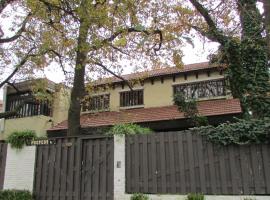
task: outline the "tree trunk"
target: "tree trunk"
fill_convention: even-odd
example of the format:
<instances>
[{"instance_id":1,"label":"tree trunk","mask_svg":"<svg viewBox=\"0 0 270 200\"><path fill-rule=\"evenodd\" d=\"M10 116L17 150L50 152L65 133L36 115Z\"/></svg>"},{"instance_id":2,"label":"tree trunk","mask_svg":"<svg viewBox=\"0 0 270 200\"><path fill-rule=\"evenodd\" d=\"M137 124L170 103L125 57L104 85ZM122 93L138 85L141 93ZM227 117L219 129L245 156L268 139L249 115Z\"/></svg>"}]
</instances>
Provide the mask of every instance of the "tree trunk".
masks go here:
<instances>
[{"instance_id":1,"label":"tree trunk","mask_svg":"<svg viewBox=\"0 0 270 200\"><path fill-rule=\"evenodd\" d=\"M70 106L68 114L68 130L67 134L68 136L79 135L80 131L80 118L81 104L81 100L84 94L85 90L85 82L84 84L85 70L86 60L88 51L87 48L87 39L89 26L89 22L86 18L85 20L81 20L79 31L77 54L74 77L73 88L71 92L71 99Z\"/></svg>"}]
</instances>

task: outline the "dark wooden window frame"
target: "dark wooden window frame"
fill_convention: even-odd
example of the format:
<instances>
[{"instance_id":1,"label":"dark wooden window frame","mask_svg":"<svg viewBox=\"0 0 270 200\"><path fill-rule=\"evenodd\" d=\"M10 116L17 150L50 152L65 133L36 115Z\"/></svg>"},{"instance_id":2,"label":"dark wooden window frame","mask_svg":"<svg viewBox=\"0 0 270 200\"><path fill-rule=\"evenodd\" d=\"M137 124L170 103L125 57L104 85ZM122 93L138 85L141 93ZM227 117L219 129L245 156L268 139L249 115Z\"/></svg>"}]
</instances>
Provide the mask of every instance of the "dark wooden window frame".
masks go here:
<instances>
[{"instance_id":1,"label":"dark wooden window frame","mask_svg":"<svg viewBox=\"0 0 270 200\"><path fill-rule=\"evenodd\" d=\"M108 93L104 93L106 94L100 94L91 96L87 98L86 97L84 101L82 104L82 112L87 112L104 111L108 111L110 108L110 94Z\"/></svg>"},{"instance_id":2,"label":"dark wooden window frame","mask_svg":"<svg viewBox=\"0 0 270 200\"><path fill-rule=\"evenodd\" d=\"M122 108L126 107L130 107L143 106L144 104L144 90L142 89L136 89L132 91L123 91L119 93L120 99L120 107Z\"/></svg>"},{"instance_id":3,"label":"dark wooden window frame","mask_svg":"<svg viewBox=\"0 0 270 200\"><path fill-rule=\"evenodd\" d=\"M173 94L175 94L178 92L183 92L185 95L187 99L196 98L194 99L211 98L226 96L226 79L224 78L218 78L220 79L215 79L200 81L185 83L177 84L173 85Z\"/></svg>"}]
</instances>

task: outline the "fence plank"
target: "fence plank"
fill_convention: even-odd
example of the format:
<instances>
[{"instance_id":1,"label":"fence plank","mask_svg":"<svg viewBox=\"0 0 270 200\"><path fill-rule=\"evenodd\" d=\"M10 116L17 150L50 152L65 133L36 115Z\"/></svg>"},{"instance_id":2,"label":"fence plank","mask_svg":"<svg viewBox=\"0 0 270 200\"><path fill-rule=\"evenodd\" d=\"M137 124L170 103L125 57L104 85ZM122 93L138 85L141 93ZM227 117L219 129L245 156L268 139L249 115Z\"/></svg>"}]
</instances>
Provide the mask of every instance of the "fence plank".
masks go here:
<instances>
[{"instance_id":1,"label":"fence plank","mask_svg":"<svg viewBox=\"0 0 270 200\"><path fill-rule=\"evenodd\" d=\"M217 186L216 182L215 171L214 161L213 148L213 144L209 143L208 142L207 148L208 146L208 154L209 164L210 172L211 188L211 193L216 194L217 192L216 186Z\"/></svg>"},{"instance_id":2,"label":"fence plank","mask_svg":"<svg viewBox=\"0 0 270 200\"><path fill-rule=\"evenodd\" d=\"M134 173L135 179L134 177L135 184L132 186L136 189L135 190L140 192L140 179L139 168L140 170L139 166L140 162L139 161L139 143L138 136L135 136L134 139L134 159L135 157L134 162Z\"/></svg>"},{"instance_id":3,"label":"fence plank","mask_svg":"<svg viewBox=\"0 0 270 200\"><path fill-rule=\"evenodd\" d=\"M249 182L249 178L248 174L250 174L250 169L251 171L249 160L247 154L249 150L249 148L245 147L241 148L240 149L240 153L241 165L242 171L243 177L242 175L243 179L242 183L243 185L243 192L245 193L249 193L249 188L248 184Z\"/></svg>"},{"instance_id":4,"label":"fence plank","mask_svg":"<svg viewBox=\"0 0 270 200\"><path fill-rule=\"evenodd\" d=\"M169 134L169 154L170 170L170 188L169 192L172 193L176 193L177 189L176 191L176 183L175 176L176 172L175 167L175 155L176 153L174 147L174 139L173 134Z\"/></svg>"},{"instance_id":5,"label":"fence plank","mask_svg":"<svg viewBox=\"0 0 270 200\"><path fill-rule=\"evenodd\" d=\"M152 191L149 192L153 193L157 193L158 189L157 191L157 177L158 173L156 163L156 158L157 154L156 149L156 135L152 135L150 136L151 140L151 150L152 158L151 156L152 160L151 158L152 166Z\"/></svg>"},{"instance_id":6,"label":"fence plank","mask_svg":"<svg viewBox=\"0 0 270 200\"><path fill-rule=\"evenodd\" d=\"M52 200L53 198L53 191L54 177L55 159L56 153L54 145L52 148L49 148L49 152L48 163L49 167L48 172L48 185L47 198L48 200Z\"/></svg>"},{"instance_id":7,"label":"fence plank","mask_svg":"<svg viewBox=\"0 0 270 200\"><path fill-rule=\"evenodd\" d=\"M183 139L182 135L178 134L178 146L179 150L178 148L179 154L179 163L180 179L180 186L181 184L180 189L181 189L180 192L184 194L186 193L185 176L184 162L183 145Z\"/></svg>"},{"instance_id":8,"label":"fence plank","mask_svg":"<svg viewBox=\"0 0 270 200\"><path fill-rule=\"evenodd\" d=\"M188 163L190 175L190 180L191 192L196 193L195 184L195 177L194 164L194 160L193 145L193 141L192 134L186 134L187 136L187 141L188 159L189 163Z\"/></svg>"},{"instance_id":9,"label":"fence plank","mask_svg":"<svg viewBox=\"0 0 270 200\"><path fill-rule=\"evenodd\" d=\"M161 134L159 142L160 142L160 162L161 166L160 170L162 171L160 171L161 177L161 183L162 193L166 193L167 192L166 190L167 186L166 181L166 176L165 159L165 144L164 133L159 133Z\"/></svg>"},{"instance_id":10,"label":"fence plank","mask_svg":"<svg viewBox=\"0 0 270 200\"><path fill-rule=\"evenodd\" d=\"M3 188L5 173L6 161L7 149L7 145L6 143L2 143L1 141L0 146L1 151L0 154L0 190L4 189Z\"/></svg>"},{"instance_id":11,"label":"fence plank","mask_svg":"<svg viewBox=\"0 0 270 200\"><path fill-rule=\"evenodd\" d=\"M253 173L255 188L255 194L260 194L260 180L261 182L260 178L259 169L260 166L258 164L257 149L255 145L252 145L251 148L251 156L253 172L254 174Z\"/></svg>"},{"instance_id":12,"label":"fence plank","mask_svg":"<svg viewBox=\"0 0 270 200\"><path fill-rule=\"evenodd\" d=\"M143 181L143 191L144 193L148 191L148 182L149 184L148 175L148 158L149 160L148 155L148 145L147 136L146 134L145 138L141 138L144 140L142 140L143 146L143 160L142 171L143 179L142 177Z\"/></svg>"},{"instance_id":13,"label":"fence plank","mask_svg":"<svg viewBox=\"0 0 270 200\"><path fill-rule=\"evenodd\" d=\"M91 182L94 183L93 186L93 199L99 199L100 197L99 187L100 181L99 177L100 175L100 170L99 172L100 164L100 141L96 140L95 141L94 154L93 156L94 160L93 164L94 168L92 169L93 171L93 178Z\"/></svg>"},{"instance_id":14,"label":"fence plank","mask_svg":"<svg viewBox=\"0 0 270 200\"><path fill-rule=\"evenodd\" d=\"M199 139L197 139L197 147L199 163L200 179L200 187L201 191L199 192L206 193L206 187L205 172L205 168L203 154L203 143L202 145L203 139L202 141L199 137Z\"/></svg>"}]
</instances>

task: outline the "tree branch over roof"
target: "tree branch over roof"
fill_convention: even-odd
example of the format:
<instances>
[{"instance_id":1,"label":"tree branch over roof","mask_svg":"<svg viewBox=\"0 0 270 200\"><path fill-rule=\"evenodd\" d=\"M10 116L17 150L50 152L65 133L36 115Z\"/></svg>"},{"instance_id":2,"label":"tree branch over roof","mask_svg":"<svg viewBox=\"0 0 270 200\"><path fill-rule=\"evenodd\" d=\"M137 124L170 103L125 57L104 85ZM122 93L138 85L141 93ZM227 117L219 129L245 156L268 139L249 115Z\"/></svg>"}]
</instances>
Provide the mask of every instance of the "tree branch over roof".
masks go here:
<instances>
[{"instance_id":1,"label":"tree branch over roof","mask_svg":"<svg viewBox=\"0 0 270 200\"><path fill-rule=\"evenodd\" d=\"M208 10L200 3L196 0L189 0L196 9L202 16L205 20L209 28L210 29L206 32L197 27L194 26L193 28L198 31L203 35L210 39L211 40L216 39L213 41L216 41L223 45L226 43L227 39L228 39L216 25L214 21L210 15Z\"/></svg>"},{"instance_id":2,"label":"tree branch over roof","mask_svg":"<svg viewBox=\"0 0 270 200\"><path fill-rule=\"evenodd\" d=\"M115 73L103 64L99 62L94 62L94 64L100 66L101 68L109 73L114 76L123 81L127 84L131 91L133 91L132 85L130 84L128 80L125 79L121 76Z\"/></svg>"},{"instance_id":3,"label":"tree branch over roof","mask_svg":"<svg viewBox=\"0 0 270 200\"><path fill-rule=\"evenodd\" d=\"M0 87L1 89L4 85L5 84L9 82L11 78L15 75L20 68L28 61L29 57L34 56L38 56L34 54L31 54L31 52L36 48L32 47L34 48L31 48L28 52L16 66L15 66L13 70L7 78L0 83Z\"/></svg>"}]
</instances>

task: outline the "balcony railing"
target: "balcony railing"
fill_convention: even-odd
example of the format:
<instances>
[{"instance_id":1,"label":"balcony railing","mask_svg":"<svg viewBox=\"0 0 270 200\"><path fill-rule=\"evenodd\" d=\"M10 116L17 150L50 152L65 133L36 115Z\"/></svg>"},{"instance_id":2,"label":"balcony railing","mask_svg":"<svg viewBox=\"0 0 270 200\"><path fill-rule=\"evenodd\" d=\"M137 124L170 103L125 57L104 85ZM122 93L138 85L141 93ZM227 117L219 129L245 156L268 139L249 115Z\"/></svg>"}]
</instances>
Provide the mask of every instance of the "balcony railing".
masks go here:
<instances>
[{"instance_id":1,"label":"balcony railing","mask_svg":"<svg viewBox=\"0 0 270 200\"><path fill-rule=\"evenodd\" d=\"M22 94L16 94L8 95L7 98L6 111L12 111L18 107L19 105L24 104L18 112L18 115L9 118L19 118L32 116L41 115L50 116L51 114L51 106L48 100L38 100L29 92L26 93Z\"/></svg>"},{"instance_id":2,"label":"balcony railing","mask_svg":"<svg viewBox=\"0 0 270 200\"><path fill-rule=\"evenodd\" d=\"M214 97L225 96L226 94L226 80L224 79L219 79L215 80L211 80L196 82L184 84L174 85L173 87L174 91L174 95L175 94L180 92L183 93L186 98L189 99L193 99L210 98Z\"/></svg>"},{"instance_id":3,"label":"balcony railing","mask_svg":"<svg viewBox=\"0 0 270 200\"><path fill-rule=\"evenodd\" d=\"M93 96L89 97L85 97L83 101L82 102L82 112L86 112L88 111L92 112L93 111L104 111L109 110L110 99L110 95L108 94L105 94L101 95Z\"/></svg>"}]
</instances>

